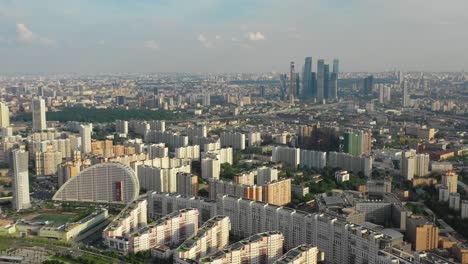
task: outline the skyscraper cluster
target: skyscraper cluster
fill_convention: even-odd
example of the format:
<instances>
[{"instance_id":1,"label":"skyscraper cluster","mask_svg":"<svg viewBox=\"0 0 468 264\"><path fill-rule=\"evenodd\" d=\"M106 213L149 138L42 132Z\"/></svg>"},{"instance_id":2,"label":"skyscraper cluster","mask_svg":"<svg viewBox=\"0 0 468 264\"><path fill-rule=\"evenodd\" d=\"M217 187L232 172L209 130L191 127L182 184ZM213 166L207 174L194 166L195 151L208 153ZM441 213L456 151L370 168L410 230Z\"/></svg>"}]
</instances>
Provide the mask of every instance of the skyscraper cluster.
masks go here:
<instances>
[{"instance_id":1,"label":"skyscraper cluster","mask_svg":"<svg viewBox=\"0 0 468 264\"><path fill-rule=\"evenodd\" d=\"M315 73L312 66L313 62L312 57L306 57L303 68L302 83L297 81L297 77L294 72L294 62L291 63L291 73L290 78L291 82L290 93L290 98L295 95L294 99L302 99L306 100L311 99L315 99L320 102L323 101L333 101L338 99L338 86L339 64L339 60L335 59L333 61L333 67L331 72L330 67L323 59L317 59L317 69Z\"/></svg>"}]
</instances>

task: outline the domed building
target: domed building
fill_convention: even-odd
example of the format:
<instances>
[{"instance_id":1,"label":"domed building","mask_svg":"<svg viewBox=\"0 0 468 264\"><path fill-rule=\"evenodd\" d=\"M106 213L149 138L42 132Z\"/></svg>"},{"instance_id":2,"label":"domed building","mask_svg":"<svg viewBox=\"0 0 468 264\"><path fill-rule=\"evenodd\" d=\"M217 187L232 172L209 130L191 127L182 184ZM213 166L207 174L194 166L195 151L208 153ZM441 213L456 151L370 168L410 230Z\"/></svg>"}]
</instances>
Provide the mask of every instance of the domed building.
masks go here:
<instances>
[{"instance_id":1,"label":"domed building","mask_svg":"<svg viewBox=\"0 0 468 264\"><path fill-rule=\"evenodd\" d=\"M127 204L138 198L139 192L139 184L138 179L134 171L129 167L120 163L101 163L92 166L80 172L77 176L70 179L59 188L52 200L66 202L66 201L75 202L105 203L118 204Z\"/></svg>"}]
</instances>

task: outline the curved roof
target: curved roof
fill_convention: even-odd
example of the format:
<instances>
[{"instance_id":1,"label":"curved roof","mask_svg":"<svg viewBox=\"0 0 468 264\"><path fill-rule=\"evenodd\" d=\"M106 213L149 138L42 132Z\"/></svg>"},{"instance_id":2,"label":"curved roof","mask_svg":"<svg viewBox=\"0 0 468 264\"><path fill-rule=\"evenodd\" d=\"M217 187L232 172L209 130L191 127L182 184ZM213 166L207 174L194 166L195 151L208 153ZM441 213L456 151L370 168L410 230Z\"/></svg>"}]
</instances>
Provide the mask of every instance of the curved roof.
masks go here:
<instances>
[{"instance_id":1,"label":"curved roof","mask_svg":"<svg viewBox=\"0 0 468 264\"><path fill-rule=\"evenodd\" d=\"M80 172L77 176L70 179L57 191L52 199L58 201L92 202L95 203L109 203L126 204L138 198L139 190L139 184L138 179L134 171L129 167L120 163L101 163L92 166Z\"/></svg>"}]
</instances>

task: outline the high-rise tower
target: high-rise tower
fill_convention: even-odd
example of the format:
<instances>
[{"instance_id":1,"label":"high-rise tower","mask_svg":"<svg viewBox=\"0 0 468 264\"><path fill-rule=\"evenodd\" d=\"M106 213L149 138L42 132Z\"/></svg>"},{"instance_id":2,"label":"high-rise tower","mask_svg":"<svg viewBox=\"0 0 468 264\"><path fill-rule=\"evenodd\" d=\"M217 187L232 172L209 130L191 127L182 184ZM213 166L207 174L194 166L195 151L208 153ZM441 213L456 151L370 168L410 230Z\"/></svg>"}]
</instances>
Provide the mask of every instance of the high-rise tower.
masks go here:
<instances>
[{"instance_id":1,"label":"high-rise tower","mask_svg":"<svg viewBox=\"0 0 468 264\"><path fill-rule=\"evenodd\" d=\"M329 97L329 89L330 71L329 66L330 65L326 64L324 66L324 99L328 99Z\"/></svg>"},{"instance_id":2,"label":"high-rise tower","mask_svg":"<svg viewBox=\"0 0 468 264\"><path fill-rule=\"evenodd\" d=\"M93 128L93 126L92 124L89 124L85 125L80 125L79 131L81 138L82 141L81 148L82 153L89 153L92 151L91 140L91 136Z\"/></svg>"},{"instance_id":3,"label":"high-rise tower","mask_svg":"<svg viewBox=\"0 0 468 264\"><path fill-rule=\"evenodd\" d=\"M10 122L9 111L8 107L5 103L1 102L0 103L0 128L5 128L10 126Z\"/></svg>"},{"instance_id":4,"label":"high-rise tower","mask_svg":"<svg viewBox=\"0 0 468 264\"><path fill-rule=\"evenodd\" d=\"M409 107L410 105L410 98L408 89L409 89L407 81L403 81L403 107Z\"/></svg>"},{"instance_id":5,"label":"high-rise tower","mask_svg":"<svg viewBox=\"0 0 468 264\"><path fill-rule=\"evenodd\" d=\"M12 152L13 170L13 209L18 210L27 209L31 207L29 189L28 159L28 152L18 149Z\"/></svg>"},{"instance_id":6,"label":"high-rise tower","mask_svg":"<svg viewBox=\"0 0 468 264\"><path fill-rule=\"evenodd\" d=\"M297 90L296 85L296 79L295 66L294 62L291 62L290 67L290 84L289 99L293 101L294 100L297 98L297 93L296 95Z\"/></svg>"},{"instance_id":7,"label":"high-rise tower","mask_svg":"<svg viewBox=\"0 0 468 264\"><path fill-rule=\"evenodd\" d=\"M324 92L325 68L324 60L320 58L317 62L317 75L316 73L317 79L317 86L316 99L320 101L324 99Z\"/></svg>"},{"instance_id":8,"label":"high-rise tower","mask_svg":"<svg viewBox=\"0 0 468 264\"><path fill-rule=\"evenodd\" d=\"M32 106L31 104L32 110L33 131L42 131L47 129L45 107L45 103L44 99L40 98L34 98L32 101Z\"/></svg>"},{"instance_id":9,"label":"high-rise tower","mask_svg":"<svg viewBox=\"0 0 468 264\"><path fill-rule=\"evenodd\" d=\"M312 83L311 79L312 75L312 57L306 57L305 59L303 76L302 79L303 86L302 87L302 98L306 99L312 97Z\"/></svg>"},{"instance_id":10,"label":"high-rise tower","mask_svg":"<svg viewBox=\"0 0 468 264\"><path fill-rule=\"evenodd\" d=\"M334 73L338 75L339 73L339 61L338 59L334 59L333 62L333 73Z\"/></svg>"}]
</instances>

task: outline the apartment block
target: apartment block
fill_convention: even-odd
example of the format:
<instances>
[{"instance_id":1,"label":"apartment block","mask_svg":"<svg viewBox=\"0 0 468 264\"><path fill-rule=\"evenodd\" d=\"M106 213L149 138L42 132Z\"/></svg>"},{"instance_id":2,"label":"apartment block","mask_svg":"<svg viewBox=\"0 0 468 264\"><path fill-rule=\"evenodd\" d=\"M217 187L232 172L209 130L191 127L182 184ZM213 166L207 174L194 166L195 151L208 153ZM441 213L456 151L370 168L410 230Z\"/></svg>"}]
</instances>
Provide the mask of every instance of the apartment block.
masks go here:
<instances>
[{"instance_id":1,"label":"apartment block","mask_svg":"<svg viewBox=\"0 0 468 264\"><path fill-rule=\"evenodd\" d=\"M174 252L174 262L180 264L186 264L188 260L197 260L218 251L227 246L229 242L230 220L228 216L215 216L204 223L200 228L197 233L182 243Z\"/></svg>"}]
</instances>

